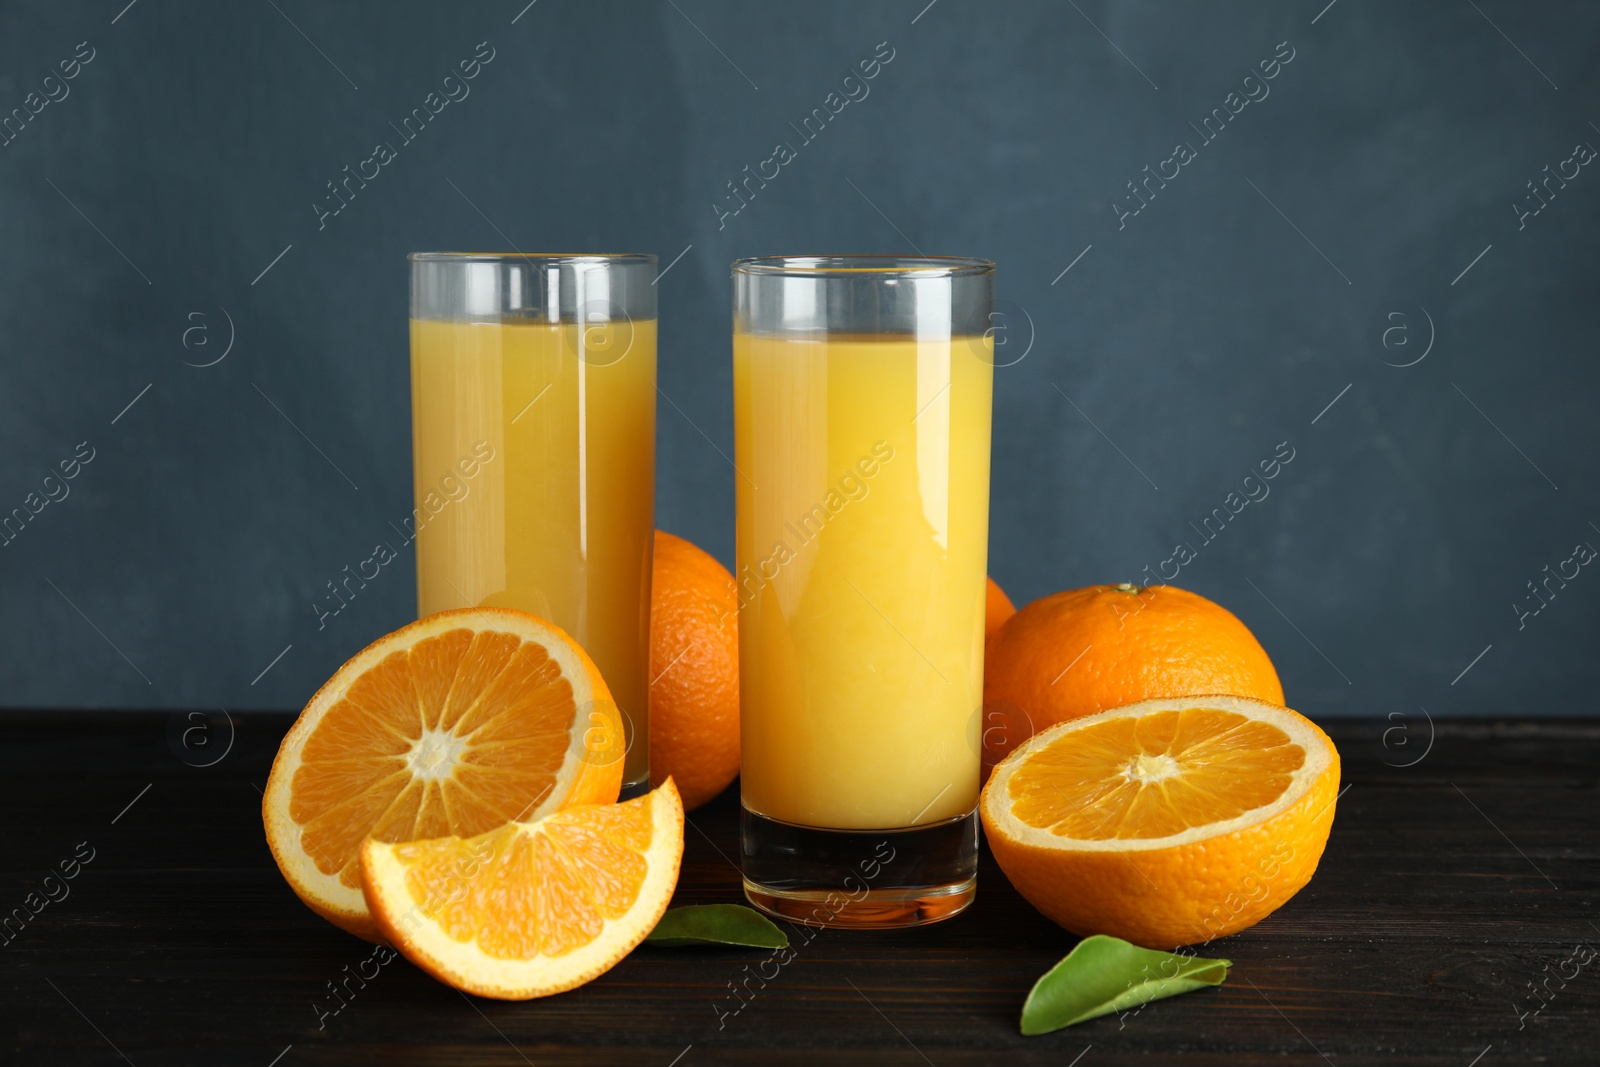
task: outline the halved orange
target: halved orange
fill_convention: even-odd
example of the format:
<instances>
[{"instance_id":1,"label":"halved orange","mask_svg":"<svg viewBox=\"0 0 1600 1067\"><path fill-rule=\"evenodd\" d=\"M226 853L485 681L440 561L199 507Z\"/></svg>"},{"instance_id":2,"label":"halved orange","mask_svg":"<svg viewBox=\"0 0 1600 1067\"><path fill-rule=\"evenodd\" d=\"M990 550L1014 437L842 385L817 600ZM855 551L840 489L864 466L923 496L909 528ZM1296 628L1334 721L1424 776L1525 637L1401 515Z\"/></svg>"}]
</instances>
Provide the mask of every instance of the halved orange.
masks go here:
<instances>
[{"instance_id":1,"label":"halved orange","mask_svg":"<svg viewBox=\"0 0 1600 1067\"><path fill-rule=\"evenodd\" d=\"M480 835L391 844L369 839L361 849L362 880L369 907L385 937L415 964L448 985L489 998L523 1000L558 993L586 983L613 967L648 935L664 913L676 885L683 848L683 805L671 777L653 792L624 803L574 807L539 819L512 823Z\"/></svg>"},{"instance_id":2,"label":"halved orange","mask_svg":"<svg viewBox=\"0 0 1600 1067\"><path fill-rule=\"evenodd\" d=\"M280 745L262 800L268 845L290 886L312 909L346 930L373 941L380 936L362 896L358 851L368 836L390 842L482 833L518 819L537 818L572 805L614 802L619 794L623 765L621 717L595 665L578 645L555 625L524 612L498 608L469 608L430 615L378 640L351 659L315 694Z\"/></svg>"},{"instance_id":3,"label":"halved orange","mask_svg":"<svg viewBox=\"0 0 1600 1067\"><path fill-rule=\"evenodd\" d=\"M1317 726L1290 709L1240 697L1198 696L1151 700L1064 722L1035 735L997 766L981 796L981 816L989 844L999 865L1023 897L1064 928L1081 935L1110 934L1153 949L1213 940L1251 926L1278 908L1309 881L1323 852L1334 815L1341 763L1335 746Z\"/></svg>"}]
</instances>

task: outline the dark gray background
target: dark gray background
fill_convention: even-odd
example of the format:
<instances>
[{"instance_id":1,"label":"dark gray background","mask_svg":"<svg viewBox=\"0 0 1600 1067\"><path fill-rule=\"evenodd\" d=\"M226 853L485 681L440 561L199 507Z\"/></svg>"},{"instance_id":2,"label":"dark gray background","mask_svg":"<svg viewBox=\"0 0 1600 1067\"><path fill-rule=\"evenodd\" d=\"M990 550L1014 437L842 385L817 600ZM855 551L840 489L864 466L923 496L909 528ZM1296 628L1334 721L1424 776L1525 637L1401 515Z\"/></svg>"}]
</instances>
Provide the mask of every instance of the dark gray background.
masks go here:
<instances>
[{"instance_id":1,"label":"dark gray background","mask_svg":"<svg viewBox=\"0 0 1600 1067\"><path fill-rule=\"evenodd\" d=\"M1600 577L1587 567L1536 616L1513 607L1582 540L1600 547L1594 471L1597 171L1591 164L1520 230L1512 204L1581 142L1600 146L1600 7L1578 4L1325 2L1275 4L878 2L783 5L711 0L451 4L112 1L0 8L0 113L8 113L85 40L96 56L0 155L0 513L20 505L85 440L96 457L0 554L0 702L11 706L298 707L344 658L415 612L410 551L319 632L312 603L344 566L365 559L410 510L406 252L438 248L655 251L671 268L661 281L659 523L730 561L733 555L728 261L749 254L866 250L986 256L999 262L1005 352L1026 357L996 374L991 570L1017 601L1096 581L1138 580L1186 540L1199 551L1174 582L1222 602L1253 627L1280 668L1290 703L1311 714L1594 713ZM483 40L494 61L322 231L313 205ZM809 146L790 130L885 40L895 58ZM1209 545L1192 528L1285 440L1295 460ZM1295 58L1211 145L1191 130L1285 40ZM800 156L721 230L714 203L781 139ZM1111 204L1185 139L1199 156L1120 231Z\"/></svg>"}]
</instances>

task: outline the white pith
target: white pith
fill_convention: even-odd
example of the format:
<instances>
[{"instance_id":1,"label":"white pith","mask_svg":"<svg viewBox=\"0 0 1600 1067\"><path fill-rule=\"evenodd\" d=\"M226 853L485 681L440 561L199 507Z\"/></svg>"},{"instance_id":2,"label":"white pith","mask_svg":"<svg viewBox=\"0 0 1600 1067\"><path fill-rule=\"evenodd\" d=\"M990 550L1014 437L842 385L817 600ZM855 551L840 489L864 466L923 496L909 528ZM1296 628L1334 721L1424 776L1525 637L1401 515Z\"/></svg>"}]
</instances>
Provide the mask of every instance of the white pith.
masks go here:
<instances>
[{"instance_id":1,"label":"white pith","mask_svg":"<svg viewBox=\"0 0 1600 1067\"><path fill-rule=\"evenodd\" d=\"M450 731L427 728L413 744L406 756L406 766L416 778L442 780L451 777L460 758L468 747L467 739Z\"/></svg>"},{"instance_id":2,"label":"white pith","mask_svg":"<svg viewBox=\"0 0 1600 1067\"><path fill-rule=\"evenodd\" d=\"M1181 765L1170 755L1163 753L1158 755L1141 754L1129 763L1121 772L1123 778L1144 783L1154 783L1178 776L1182 773Z\"/></svg>"}]
</instances>

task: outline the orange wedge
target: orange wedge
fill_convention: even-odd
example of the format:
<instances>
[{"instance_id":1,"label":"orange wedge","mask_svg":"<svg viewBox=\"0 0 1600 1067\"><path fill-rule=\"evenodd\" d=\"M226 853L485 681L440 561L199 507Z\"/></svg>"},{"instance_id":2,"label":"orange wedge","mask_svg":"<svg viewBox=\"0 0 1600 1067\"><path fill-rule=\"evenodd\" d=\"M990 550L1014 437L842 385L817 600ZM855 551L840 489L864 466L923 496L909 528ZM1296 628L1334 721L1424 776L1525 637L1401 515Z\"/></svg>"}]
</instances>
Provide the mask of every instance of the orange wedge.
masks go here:
<instances>
[{"instance_id":1,"label":"orange wedge","mask_svg":"<svg viewBox=\"0 0 1600 1067\"><path fill-rule=\"evenodd\" d=\"M305 903L335 924L370 941L381 937L362 895L358 852L367 837L389 842L482 833L518 819L540 817L573 805L614 802L620 790L623 746L620 714L590 657L558 627L527 613L499 608L473 608L433 614L380 639L352 658L315 694L281 744L263 795L263 816L269 845L284 877Z\"/></svg>"},{"instance_id":2,"label":"orange wedge","mask_svg":"<svg viewBox=\"0 0 1600 1067\"><path fill-rule=\"evenodd\" d=\"M575 807L532 821L514 822L471 838L454 836L394 845L371 839L361 849L362 880L368 905L385 937L415 964L446 984L482 996L515 1001L541 997L580 986L610 969L646 937L662 916L675 889L683 848L684 814L678 791L670 777L652 793L624 803Z\"/></svg>"},{"instance_id":3,"label":"orange wedge","mask_svg":"<svg viewBox=\"0 0 1600 1067\"><path fill-rule=\"evenodd\" d=\"M1309 881L1325 848L1337 798L1340 764L1336 747L1316 725L1289 709L1244 697L1202 696L1146 701L1058 724L1034 736L997 766L981 796L981 816L992 853L1019 893L1048 917L1075 934L1111 934L1147 947L1163 949L1215 939L1252 926L1284 903Z\"/></svg>"}]
</instances>

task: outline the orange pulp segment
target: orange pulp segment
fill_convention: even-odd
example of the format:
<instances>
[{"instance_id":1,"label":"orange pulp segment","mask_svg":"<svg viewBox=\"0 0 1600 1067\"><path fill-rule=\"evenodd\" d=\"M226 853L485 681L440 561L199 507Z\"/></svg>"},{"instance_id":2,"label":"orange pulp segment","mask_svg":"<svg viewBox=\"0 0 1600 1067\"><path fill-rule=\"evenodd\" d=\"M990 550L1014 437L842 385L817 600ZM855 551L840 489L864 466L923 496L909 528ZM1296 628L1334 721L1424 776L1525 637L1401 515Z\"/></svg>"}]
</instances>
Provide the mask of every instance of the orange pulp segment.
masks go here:
<instances>
[{"instance_id":1,"label":"orange pulp segment","mask_svg":"<svg viewBox=\"0 0 1600 1067\"><path fill-rule=\"evenodd\" d=\"M654 928L674 892L683 846L683 808L671 778L653 792L625 803L574 807L536 820L515 822L473 837L455 836L396 844L370 840L361 849L361 867L367 902L383 934L410 960L440 980L470 993L503 999L530 999L579 986L614 966Z\"/></svg>"},{"instance_id":2,"label":"orange pulp segment","mask_svg":"<svg viewBox=\"0 0 1600 1067\"><path fill-rule=\"evenodd\" d=\"M1306 751L1276 725L1216 707L1200 706L1157 711L1137 718L1115 717L1078 729L1039 751L1008 780L1012 814L1028 825L1080 840L1165 838L1195 827L1225 822L1272 803L1287 789L1306 760Z\"/></svg>"}]
</instances>

